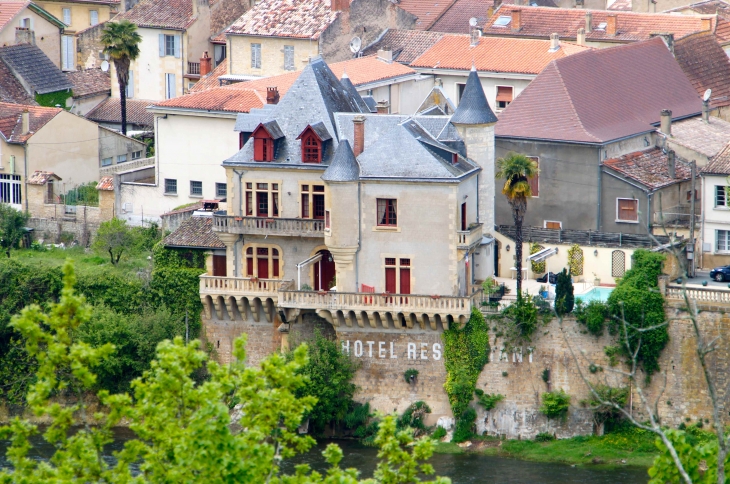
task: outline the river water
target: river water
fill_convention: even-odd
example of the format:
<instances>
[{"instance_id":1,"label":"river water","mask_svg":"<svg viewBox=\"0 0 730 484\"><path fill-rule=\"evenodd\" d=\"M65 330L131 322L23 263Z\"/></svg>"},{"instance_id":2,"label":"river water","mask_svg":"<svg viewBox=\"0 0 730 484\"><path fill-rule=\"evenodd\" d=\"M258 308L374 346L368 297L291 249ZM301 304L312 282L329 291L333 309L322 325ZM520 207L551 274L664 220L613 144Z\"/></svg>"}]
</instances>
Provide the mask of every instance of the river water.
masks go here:
<instances>
[{"instance_id":1,"label":"river water","mask_svg":"<svg viewBox=\"0 0 730 484\"><path fill-rule=\"evenodd\" d=\"M649 480L646 470L632 468L606 469L583 467L573 467L560 464L540 463L473 454L434 454L430 461L434 467L437 475L450 477L454 484L485 483L514 484L554 484L577 483L606 484L632 484L645 483ZM341 464L342 468L355 467L361 471L360 478L370 478L377 464L377 449L346 440L347 441L335 441L343 450L345 456ZM283 464L284 473L292 473L295 465L304 463L321 472L328 467L321 453L330 441L322 441L308 452L297 456ZM112 452L120 450L126 441L134 436L128 429L118 429L115 442L108 447L106 459L113 461ZM31 455L39 459L47 459L54 450L39 439L34 441L35 446ZM8 441L0 441L0 469L9 466L4 456Z\"/></svg>"}]
</instances>

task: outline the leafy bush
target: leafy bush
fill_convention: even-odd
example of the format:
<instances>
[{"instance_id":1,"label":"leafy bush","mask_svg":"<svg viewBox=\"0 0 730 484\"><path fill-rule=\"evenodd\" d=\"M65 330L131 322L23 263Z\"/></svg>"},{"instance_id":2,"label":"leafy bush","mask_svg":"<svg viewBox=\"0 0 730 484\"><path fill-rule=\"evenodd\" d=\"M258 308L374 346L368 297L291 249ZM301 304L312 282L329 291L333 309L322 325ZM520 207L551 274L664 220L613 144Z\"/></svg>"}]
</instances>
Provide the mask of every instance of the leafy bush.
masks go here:
<instances>
[{"instance_id":1,"label":"leafy bush","mask_svg":"<svg viewBox=\"0 0 730 484\"><path fill-rule=\"evenodd\" d=\"M15 209L8 204L0 203L0 245L4 250L9 259L11 249L17 248L25 231L25 226L29 218L29 214Z\"/></svg>"},{"instance_id":2,"label":"leafy bush","mask_svg":"<svg viewBox=\"0 0 730 484\"><path fill-rule=\"evenodd\" d=\"M571 275L565 268L557 275L556 288L556 293L555 310L558 315L563 315L572 312L574 307L574 289Z\"/></svg>"},{"instance_id":3,"label":"leafy bush","mask_svg":"<svg viewBox=\"0 0 730 484\"><path fill-rule=\"evenodd\" d=\"M504 399L504 395L500 394L488 394L480 389L476 389L475 393L477 397L477 403L483 407L486 411L490 411L495 408L498 403Z\"/></svg>"},{"instance_id":4,"label":"leafy bush","mask_svg":"<svg viewBox=\"0 0 730 484\"><path fill-rule=\"evenodd\" d=\"M447 433L446 429L440 426L438 426L431 436L434 440L439 440L443 439L446 435Z\"/></svg>"},{"instance_id":5,"label":"leafy bush","mask_svg":"<svg viewBox=\"0 0 730 484\"><path fill-rule=\"evenodd\" d=\"M397 428L401 429L412 428L416 437L425 433L426 429L423 419L426 414L431 413L430 407L424 401L418 401L411 404L406 410L401 417L397 418Z\"/></svg>"},{"instance_id":6,"label":"leafy bush","mask_svg":"<svg viewBox=\"0 0 730 484\"><path fill-rule=\"evenodd\" d=\"M592 394L589 399L585 402L588 407L592 409L594 422L599 426L606 424L614 426L623 418L623 414L611 404L617 405L622 408L627 405L629 394L629 387L613 387L603 384L598 384L593 387L599 398Z\"/></svg>"},{"instance_id":7,"label":"leafy bush","mask_svg":"<svg viewBox=\"0 0 730 484\"><path fill-rule=\"evenodd\" d=\"M541 432L536 435L534 440L537 442L547 442L555 440L555 436L552 434L548 432Z\"/></svg>"},{"instance_id":8,"label":"leafy bush","mask_svg":"<svg viewBox=\"0 0 730 484\"><path fill-rule=\"evenodd\" d=\"M539 262L531 261L531 268L533 273L538 274L543 274L546 270L546 261L543 260ZM530 254L534 254L538 252L544 248L538 244L534 242L530 244Z\"/></svg>"},{"instance_id":9,"label":"leafy bush","mask_svg":"<svg viewBox=\"0 0 730 484\"><path fill-rule=\"evenodd\" d=\"M456 420L452 441L456 443L463 442L471 438L474 434L474 428L477 416L476 411L470 407L463 411Z\"/></svg>"},{"instance_id":10,"label":"leafy bush","mask_svg":"<svg viewBox=\"0 0 730 484\"><path fill-rule=\"evenodd\" d=\"M549 419L564 419L567 415L570 404L571 397L561 389L558 391L544 392L541 397L542 403L540 407L540 412L544 414Z\"/></svg>"},{"instance_id":11,"label":"leafy bush","mask_svg":"<svg viewBox=\"0 0 730 484\"><path fill-rule=\"evenodd\" d=\"M412 383L417 379L419 372L418 370L411 368L404 372L404 378L407 383Z\"/></svg>"},{"instance_id":12,"label":"leafy bush","mask_svg":"<svg viewBox=\"0 0 730 484\"><path fill-rule=\"evenodd\" d=\"M92 244L92 248L99 254L108 255L112 264L117 265L123 254L132 254L137 252L139 244L139 240L138 233L130 228L124 220L113 218L112 220L106 221L101 223L96 236Z\"/></svg>"},{"instance_id":13,"label":"leafy bush","mask_svg":"<svg viewBox=\"0 0 730 484\"><path fill-rule=\"evenodd\" d=\"M507 335L507 339L511 339L516 344L520 344L523 342L529 342L531 338L538 326L538 308L534 301L534 298L528 294L524 294L522 297L518 297L516 301L503 310L502 315L509 323L506 329Z\"/></svg>"},{"instance_id":14,"label":"leafy bush","mask_svg":"<svg viewBox=\"0 0 730 484\"><path fill-rule=\"evenodd\" d=\"M609 314L608 305L601 301L594 300L585 305L581 304L577 305L574 313L578 322L584 324L589 332L594 336L598 336L602 335L605 325L605 321Z\"/></svg>"}]
</instances>

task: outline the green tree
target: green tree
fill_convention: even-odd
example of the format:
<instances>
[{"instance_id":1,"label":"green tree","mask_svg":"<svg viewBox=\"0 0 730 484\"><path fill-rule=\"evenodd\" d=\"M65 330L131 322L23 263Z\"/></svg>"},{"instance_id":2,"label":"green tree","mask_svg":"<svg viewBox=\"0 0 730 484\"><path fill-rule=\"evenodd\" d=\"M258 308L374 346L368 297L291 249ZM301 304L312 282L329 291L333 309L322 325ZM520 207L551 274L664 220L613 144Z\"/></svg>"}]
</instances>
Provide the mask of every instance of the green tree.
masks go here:
<instances>
[{"instance_id":1,"label":"green tree","mask_svg":"<svg viewBox=\"0 0 730 484\"><path fill-rule=\"evenodd\" d=\"M575 299L574 296L574 289L571 274L564 268L557 276L555 306L556 313L561 316L569 313L573 311Z\"/></svg>"},{"instance_id":2,"label":"green tree","mask_svg":"<svg viewBox=\"0 0 730 484\"><path fill-rule=\"evenodd\" d=\"M545 392L541 396L542 403L539 410L542 413L548 418L548 426L551 420L558 419L565 420L570 406L571 397L562 388L558 391Z\"/></svg>"},{"instance_id":3,"label":"green tree","mask_svg":"<svg viewBox=\"0 0 730 484\"><path fill-rule=\"evenodd\" d=\"M498 158L496 166L497 170L496 178L506 180L501 191L507 198L512 210L513 219L515 224L515 257L517 298L521 298L522 278L522 251L523 245L522 226L527 208L527 201L532 195L529 179L537 175L539 171L536 162L521 154L510 152L503 158Z\"/></svg>"},{"instance_id":4,"label":"green tree","mask_svg":"<svg viewBox=\"0 0 730 484\"><path fill-rule=\"evenodd\" d=\"M121 121L121 127L122 133L126 135L127 131L127 112L126 105L127 97L126 93L129 80L129 70L131 61L136 60L140 53L139 43L143 40L137 31L137 26L128 20L122 20L117 22L107 22L102 32L100 41L104 47L103 52L111 58L115 67L120 93Z\"/></svg>"},{"instance_id":5,"label":"green tree","mask_svg":"<svg viewBox=\"0 0 730 484\"><path fill-rule=\"evenodd\" d=\"M25 226L29 218L27 213L17 210L7 204L0 203L0 245L5 251L8 258L10 258L10 253L11 249L16 248L25 232Z\"/></svg>"},{"instance_id":6,"label":"green tree","mask_svg":"<svg viewBox=\"0 0 730 484\"><path fill-rule=\"evenodd\" d=\"M112 265L117 265L121 257L125 252L132 253L138 250L138 238L137 233L127 226L126 221L116 218L101 223L92 247L97 253L104 254L109 254Z\"/></svg>"}]
</instances>

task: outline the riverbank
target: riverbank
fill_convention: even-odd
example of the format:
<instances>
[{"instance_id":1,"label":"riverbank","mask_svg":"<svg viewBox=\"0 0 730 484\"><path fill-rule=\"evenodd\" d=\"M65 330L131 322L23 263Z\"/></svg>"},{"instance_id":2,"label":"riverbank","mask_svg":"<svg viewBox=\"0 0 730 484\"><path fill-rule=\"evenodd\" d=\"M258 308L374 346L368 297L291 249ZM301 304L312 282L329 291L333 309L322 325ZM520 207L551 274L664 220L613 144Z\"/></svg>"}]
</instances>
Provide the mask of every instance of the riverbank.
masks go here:
<instances>
[{"instance_id":1,"label":"riverbank","mask_svg":"<svg viewBox=\"0 0 730 484\"><path fill-rule=\"evenodd\" d=\"M471 441L472 445L467 447L453 443L437 443L436 453L452 454L475 453L497 457L514 458L528 461L558 463L579 466L622 467L628 466L633 467L649 468L658 454L655 444L655 435L637 428L600 436L582 436L546 442L539 442L523 440L501 440L489 437L479 437Z\"/></svg>"}]
</instances>

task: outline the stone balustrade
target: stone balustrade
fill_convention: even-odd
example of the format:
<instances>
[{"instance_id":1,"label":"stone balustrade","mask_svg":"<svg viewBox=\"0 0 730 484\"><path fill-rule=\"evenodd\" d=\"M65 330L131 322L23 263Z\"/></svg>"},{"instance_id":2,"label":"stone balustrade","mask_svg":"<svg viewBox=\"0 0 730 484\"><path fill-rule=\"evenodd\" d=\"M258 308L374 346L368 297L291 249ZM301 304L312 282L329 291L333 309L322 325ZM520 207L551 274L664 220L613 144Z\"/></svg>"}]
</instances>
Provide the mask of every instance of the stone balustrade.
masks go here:
<instances>
[{"instance_id":1,"label":"stone balustrade","mask_svg":"<svg viewBox=\"0 0 730 484\"><path fill-rule=\"evenodd\" d=\"M288 281L277 279L260 279L233 277L223 277L202 275L200 278L200 292L201 296L205 295L218 296L252 296L275 297L281 287L292 281Z\"/></svg>"},{"instance_id":2,"label":"stone balustrade","mask_svg":"<svg viewBox=\"0 0 730 484\"><path fill-rule=\"evenodd\" d=\"M457 231L457 248L460 249L466 250L477 245L481 241L483 232L482 230L483 224L479 223L480 224L474 224L469 230L463 231Z\"/></svg>"},{"instance_id":3,"label":"stone balustrade","mask_svg":"<svg viewBox=\"0 0 730 484\"><path fill-rule=\"evenodd\" d=\"M99 168L99 176L110 176L114 174L151 166L155 165L155 156L152 157L139 159Z\"/></svg>"},{"instance_id":4,"label":"stone balustrade","mask_svg":"<svg viewBox=\"0 0 730 484\"><path fill-rule=\"evenodd\" d=\"M700 288L696 287L686 287L685 290L689 299L701 304L704 303L730 305L730 289L704 287ZM683 288L678 285L667 285L665 292L665 298L671 300L679 300L684 301Z\"/></svg>"},{"instance_id":5,"label":"stone balustrade","mask_svg":"<svg viewBox=\"0 0 730 484\"><path fill-rule=\"evenodd\" d=\"M288 218L245 217L225 215L215 215L213 219L214 223L214 231L236 234L253 235L289 236L310 237L324 237L324 220Z\"/></svg>"}]
</instances>

